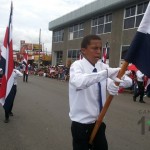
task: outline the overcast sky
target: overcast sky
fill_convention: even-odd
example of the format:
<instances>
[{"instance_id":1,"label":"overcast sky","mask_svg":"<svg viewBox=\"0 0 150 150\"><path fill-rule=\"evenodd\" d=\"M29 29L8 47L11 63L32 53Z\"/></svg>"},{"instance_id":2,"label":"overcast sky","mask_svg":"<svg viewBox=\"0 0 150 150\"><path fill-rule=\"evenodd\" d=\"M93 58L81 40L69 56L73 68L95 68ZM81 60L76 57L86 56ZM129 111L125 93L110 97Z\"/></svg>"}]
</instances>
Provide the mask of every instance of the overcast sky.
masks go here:
<instances>
[{"instance_id":1,"label":"overcast sky","mask_svg":"<svg viewBox=\"0 0 150 150\"><path fill-rule=\"evenodd\" d=\"M41 27L41 43L44 43L44 49L48 48L47 49L49 52L51 49L52 35L51 31L48 30L48 23L53 20L81 7L85 5L94 1L96 0L12 0L13 2L13 46L14 50L19 49L20 49L20 40L25 40L26 43L38 43L39 41L39 31ZM11 0L0 0L0 44L2 44L4 38L6 27L8 24L9 17L10 11Z\"/></svg>"}]
</instances>

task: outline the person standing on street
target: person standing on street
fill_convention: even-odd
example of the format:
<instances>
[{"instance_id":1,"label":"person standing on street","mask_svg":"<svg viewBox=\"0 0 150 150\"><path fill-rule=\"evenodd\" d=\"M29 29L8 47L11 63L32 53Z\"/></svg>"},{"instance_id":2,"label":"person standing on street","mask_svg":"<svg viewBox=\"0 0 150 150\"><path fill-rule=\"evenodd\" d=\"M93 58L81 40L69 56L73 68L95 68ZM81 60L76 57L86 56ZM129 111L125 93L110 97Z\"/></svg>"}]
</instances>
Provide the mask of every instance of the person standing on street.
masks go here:
<instances>
[{"instance_id":1,"label":"person standing on street","mask_svg":"<svg viewBox=\"0 0 150 150\"><path fill-rule=\"evenodd\" d=\"M139 69L136 73L137 79L137 89L138 90L134 91L133 101L136 101L136 99L139 95L140 97L139 102L144 103L146 102L143 100L144 94L144 75Z\"/></svg>"},{"instance_id":2,"label":"person standing on street","mask_svg":"<svg viewBox=\"0 0 150 150\"><path fill-rule=\"evenodd\" d=\"M28 65L25 65L24 63L22 64L23 70L23 82L28 82Z\"/></svg>"},{"instance_id":3,"label":"person standing on street","mask_svg":"<svg viewBox=\"0 0 150 150\"><path fill-rule=\"evenodd\" d=\"M13 85L11 95L11 100L7 102L5 102L4 106L3 106L5 110L5 118L4 122L7 123L9 122L9 116L13 116L12 110L14 102L15 96L16 96L17 88L17 79L18 77L22 77L23 75L19 70L15 69L13 69L13 75L12 73L13 77Z\"/></svg>"},{"instance_id":4,"label":"person standing on street","mask_svg":"<svg viewBox=\"0 0 150 150\"><path fill-rule=\"evenodd\" d=\"M73 140L73 150L89 150L89 144L88 144L90 137L91 133L100 112L105 103L106 97L106 86L108 91L112 95L118 95L119 86L115 85L114 81L121 82L123 81L116 77L120 69L121 68L110 68L105 64L100 61L100 54L102 50L102 42L100 37L96 35L88 35L83 38L81 45L81 52L83 56L83 59L75 61L70 68L69 91L69 100L70 110L69 115L72 122L71 127L72 136ZM107 141L105 134L106 125L103 121L99 129L93 142L93 150L108 150L108 146Z\"/></svg>"}]
</instances>

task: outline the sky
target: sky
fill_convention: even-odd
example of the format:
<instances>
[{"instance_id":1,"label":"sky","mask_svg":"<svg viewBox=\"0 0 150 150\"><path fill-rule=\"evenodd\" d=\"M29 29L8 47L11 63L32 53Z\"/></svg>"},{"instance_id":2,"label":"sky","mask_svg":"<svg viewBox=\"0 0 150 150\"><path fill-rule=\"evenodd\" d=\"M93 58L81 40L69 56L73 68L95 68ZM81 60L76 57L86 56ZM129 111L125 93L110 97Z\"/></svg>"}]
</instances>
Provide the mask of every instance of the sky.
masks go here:
<instances>
[{"instance_id":1,"label":"sky","mask_svg":"<svg viewBox=\"0 0 150 150\"><path fill-rule=\"evenodd\" d=\"M53 20L58 18L79 8L96 0L12 0L13 4L13 34L12 32L13 38L13 49L16 50L20 50L20 40L25 40L26 43L39 43L39 32L41 28L41 44L44 45L44 50L51 51L52 39L52 32L48 30L48 23ZM2 45L4 39L6 28L8 24L10 11L11 0L0 0L0 45Z\"/></svg>"}]
</instances>

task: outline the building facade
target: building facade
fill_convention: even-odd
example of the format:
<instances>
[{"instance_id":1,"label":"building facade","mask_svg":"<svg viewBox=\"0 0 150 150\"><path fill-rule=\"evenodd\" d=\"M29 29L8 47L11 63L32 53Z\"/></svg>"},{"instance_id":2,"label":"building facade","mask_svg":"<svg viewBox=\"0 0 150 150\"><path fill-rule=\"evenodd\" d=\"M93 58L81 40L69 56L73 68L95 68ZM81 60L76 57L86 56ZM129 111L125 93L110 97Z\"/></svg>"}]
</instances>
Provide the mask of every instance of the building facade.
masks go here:
<instances>
[{"instance_id":1,"label":"building facade","mask_svg":"<svg viewBox=\"0 0 150 150\"><path fill-rule=\"evenodd\" d=\"M120 66L135 34L143 17L148 4L150 0L97 0L80 8L61 17L50 22L49 23L49 30L53 32L52 37L52 65L64 64L65 66L70 59L72 62L79 59L80 51L80 46L82 39L85 35L91 34L95 34L99 35L102 39L103 43L103 48L105 48L105 44L108 43L108 52L107 57L109 60L109 65L112 67L116 67Z\"/></svg>"}]
</instances>

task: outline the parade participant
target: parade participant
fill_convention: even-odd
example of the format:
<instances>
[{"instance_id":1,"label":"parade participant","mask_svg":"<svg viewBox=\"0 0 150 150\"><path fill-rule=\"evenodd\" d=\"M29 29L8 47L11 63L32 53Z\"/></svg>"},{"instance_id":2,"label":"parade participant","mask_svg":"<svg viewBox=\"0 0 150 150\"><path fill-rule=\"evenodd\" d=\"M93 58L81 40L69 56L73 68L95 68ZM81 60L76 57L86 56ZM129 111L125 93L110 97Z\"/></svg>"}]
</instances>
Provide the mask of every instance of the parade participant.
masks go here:
<instances>
[{"instance_id":1,"label":"parade participant","mask_svg":"<svg viewBox=\"0 0 150 150\"><path fill-rule=\"evenodd\" d=\"M88 144L91 133L97 119L98 115L105 103L106 97L106 85L109 94L114 95L118 94L119 87L115 85L114 81L122 82L116 77L120 69L118 68L110 68L105 64L100 61L99 60L102 49L102 42L100 37L96 35L88 35L83 38L81 45L81 50L83 57L83 59L75 61L70 68L69 91L69 100L70 110L69 114L71 121L72 119L71 129L73 141L73 150L89 150L89 144ZM103 121L93 142L93 150L107 150L108 148L107 140L105 134L106 125Z\"/></svg>"},{"instance_id":2,"label":"parade participant","mask_svg":"<svg viewBox=\"0 0 150 150\"><path fill-rule=\"evenodd\" d=\"M144 103L146 102L143 100L144 94L144 75L139 69L136 73L137 79L137 89L138 90L134 91L133 101L136 101L136 99L139 95L140 97L140 98L139 102Z\"/></svg>"},{"instance_id":3,"label":"parade participant","mask_svg":"<svg viewBox=\"0 0 150 150\"><path fill-rule=\"evenodd\" d=\"M5 103L4 105L5 113L5 118L4 122L7 123L9 122L9 116L13 116L12 110L14 101L16 95L17 89L17 79L18 77L22 77L23 75L19 70L15 69L13 69L13 75L12 73L13 79L13 85L11 95L12 93L11 99L12 97L11 104L10 105ZM5 109L5 107L10 107L7 109ZM8 105L10 106L5 106Z\"/></svg>"},{"instance_id":4,"label":"parade participant","mask_svg":"<svg viewBox=\"0 0 150 150\"><path fill-rule=\"evenodd\" d=\"M28 67L27 69L28 66L24 64L22 64L23 70L23 82L26 82L24 81L28 82Z\"/></svg>"}]
</instances>

